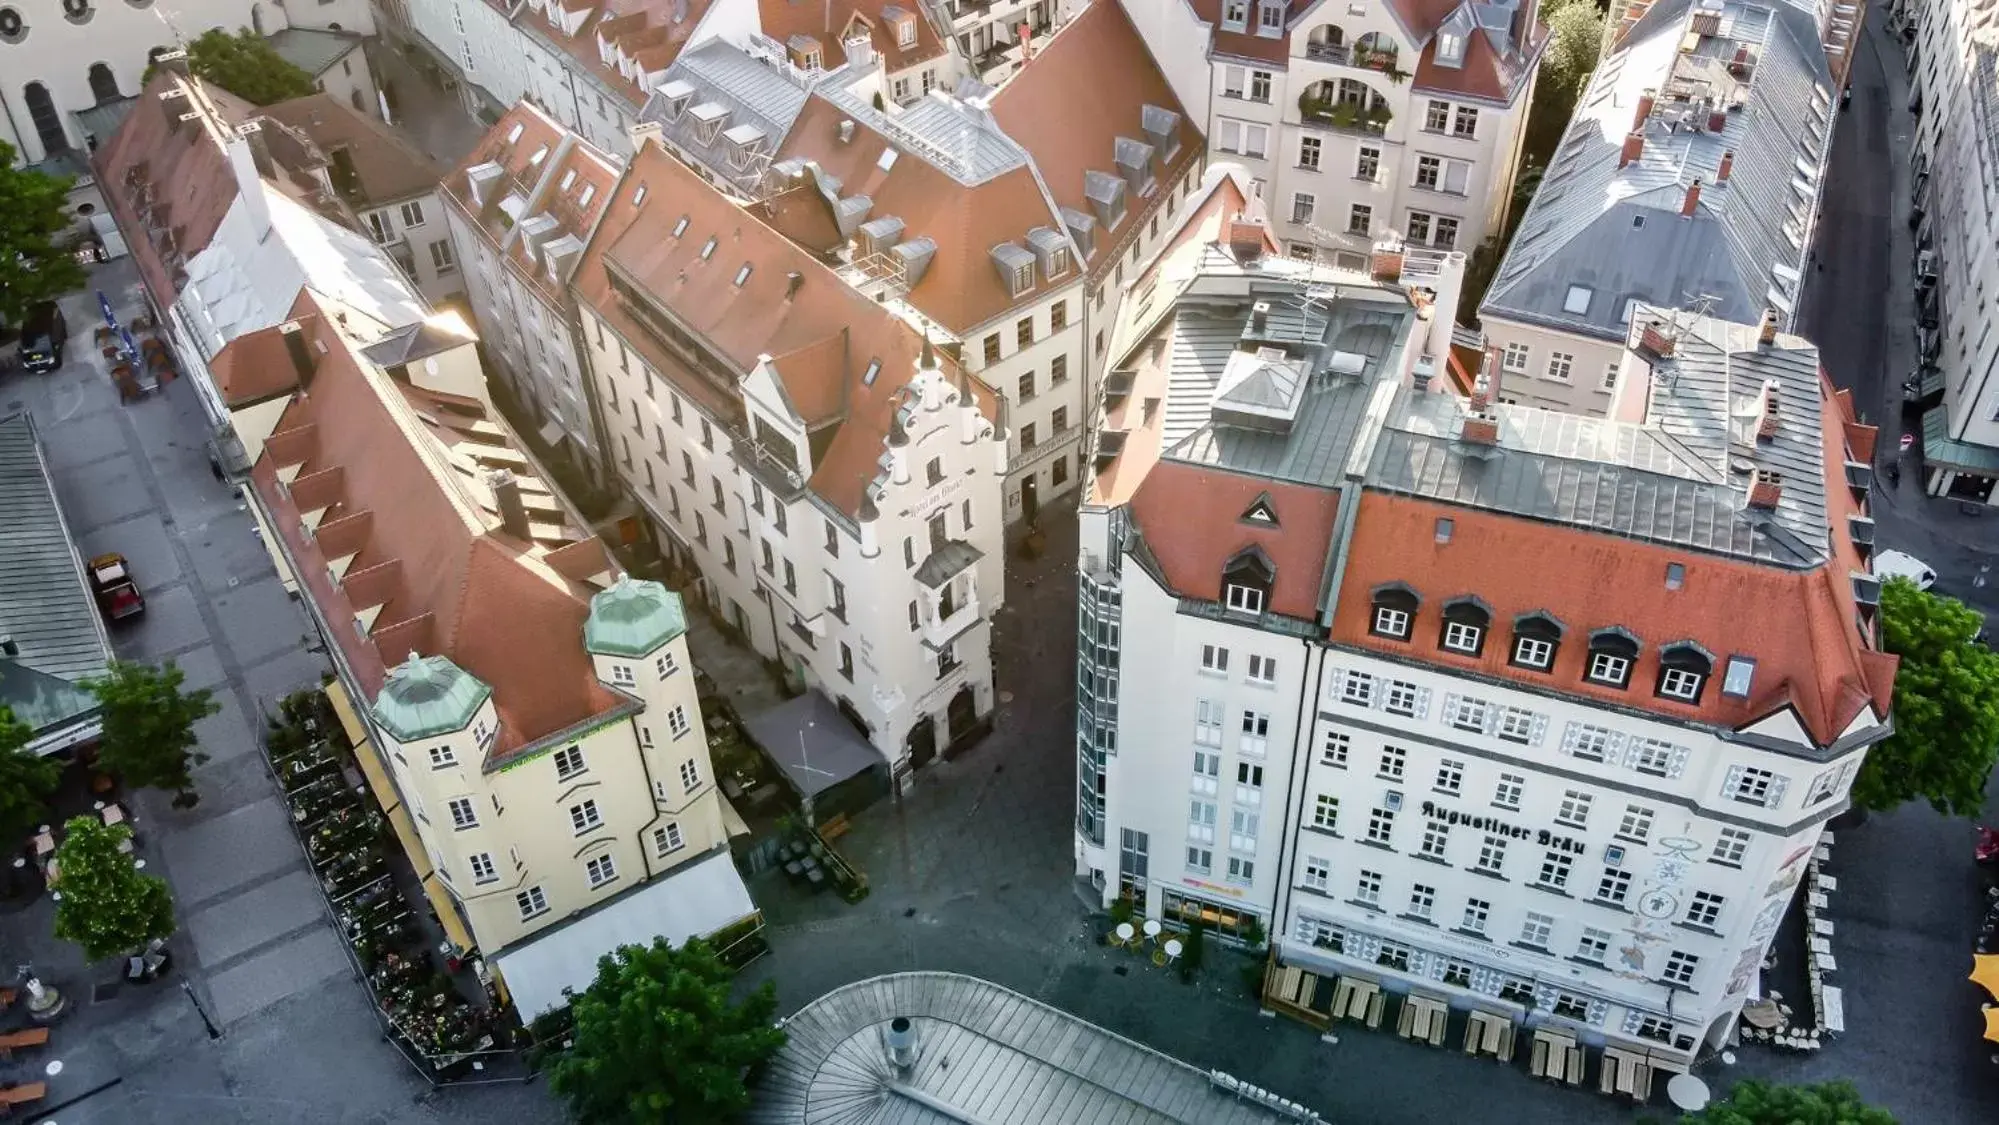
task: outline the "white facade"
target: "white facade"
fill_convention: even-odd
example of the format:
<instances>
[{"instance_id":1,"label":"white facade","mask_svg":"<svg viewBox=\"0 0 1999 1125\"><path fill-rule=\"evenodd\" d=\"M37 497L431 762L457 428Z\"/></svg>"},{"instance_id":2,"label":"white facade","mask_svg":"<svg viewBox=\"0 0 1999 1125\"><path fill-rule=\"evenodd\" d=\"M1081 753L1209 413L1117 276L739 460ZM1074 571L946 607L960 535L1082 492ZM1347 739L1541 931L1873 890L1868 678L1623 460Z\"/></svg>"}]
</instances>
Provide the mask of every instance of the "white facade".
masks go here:
<instances>
[{"instance_id":1,"label":"white facade","mask_svg":"<svg viewBox=\"0 0 1999 1125\"><path fill-rule=\"evenodd\" d=\"M409 0L407 7L412 29L457 69L464 82L484 92L491 105L511 106L528 92L528 60L519 30L510 22L509 7L485 0ZM477 98L473 91L462 90L469 108L477 109Z\"/></svg>"},{"instance_id":2,"label":"white facade","mask_svg":"<svg viewBox=\"0 0 1999 1125\"><path fill-rule=\"evenodd\" d=\"M1518 322L1490 313L1480 321L1488 349L1498 357L1500 368L1497 401L1602 417L1609 411L1626 351L1620 343Z\"/></svg>"},{"instance_id":3,"label":"white facade","mask_svg":"<svg viewBox=\"0 0 1999 1125\"><path fill-rule=\"evenodd\" d=\"M384 205L358 210L358 216L366 233L390 254L428 300L435 302L466 290L444 200L439 192L432 191Z\"/></svg>"},{"instance_id":4,"label":"white facade","mask_svg":"<svg viewBox=\"0 0 1999 1125\"><path fill-rule=\"evenodd\" d=\"M520 399L532 407L540 425L554 424L594 463L600 459L569 312L564 304L552 300L540 287L524 282L511 268L505 248L494 245L455 207L446 213L456 253L464 264L465 288L478 323L482 326L496 367Z\"/></svg>"}]
</instances>

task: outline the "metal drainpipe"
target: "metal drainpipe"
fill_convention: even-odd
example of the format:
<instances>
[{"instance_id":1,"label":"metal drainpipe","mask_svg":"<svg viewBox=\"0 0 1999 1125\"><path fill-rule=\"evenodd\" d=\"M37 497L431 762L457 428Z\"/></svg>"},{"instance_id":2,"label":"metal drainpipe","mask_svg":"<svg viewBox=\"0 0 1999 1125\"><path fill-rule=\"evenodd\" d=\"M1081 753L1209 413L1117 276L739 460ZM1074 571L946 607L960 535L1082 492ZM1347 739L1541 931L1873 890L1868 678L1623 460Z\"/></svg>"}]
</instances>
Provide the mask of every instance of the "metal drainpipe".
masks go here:
<instances>
[{"instance_id":1,"label":"metal drainpipe","mask_svg":"<svg viewBox=\"0 0 1999 1125\"><path fill-rule=\"evenodd\" d=\"M1302 826L1294 826L1294 815L1300 815L1302 797L1310 772L1312 749L1304 734L1316 717L1323 688L1323 646L1315 646L1309 638L1300 638L1304 656L1298 716L1294 731L1294 747L1303 751L1294 755L1291 782L1287 797L1276 870L1279 874L1278 895L1273 901L1272 915L1266 928L1266 977L1270 963L1274 963L1277 928L1288 909L1292 882L1287 874L1290 846ZM1310 710L1306 710L1305 702L1307 685L1312 686ZM1313 658L1316 649L1319 667L1315 670Z\"/></svg>"}]
</instances>

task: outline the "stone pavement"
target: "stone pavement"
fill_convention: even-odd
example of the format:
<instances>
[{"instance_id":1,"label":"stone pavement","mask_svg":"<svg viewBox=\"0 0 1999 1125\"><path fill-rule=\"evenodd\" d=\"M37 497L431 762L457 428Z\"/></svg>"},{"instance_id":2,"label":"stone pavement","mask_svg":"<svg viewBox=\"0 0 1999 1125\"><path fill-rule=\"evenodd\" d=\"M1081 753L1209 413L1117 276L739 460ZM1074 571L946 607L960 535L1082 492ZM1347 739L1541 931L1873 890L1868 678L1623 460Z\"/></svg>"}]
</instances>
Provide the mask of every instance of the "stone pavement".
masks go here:
<instances>
[{"instance_id":1,"label":"stone pavement","mask_svg":"<svg viewBox=\"0 0 1999 1125\"><path fill-rule=\"evenodd\" d=\"M105 1083L117 1083L60 1111L64 1122L471 1121L500 1106L523 1122L558 1119L539 1087L475 1094L425 1109L429 1089L383 1041L304 860L258 746L266 710L292 690L317 683L328 666L307 618L280 585L243 502L210 472L204 445L205 425L191 387L180 381L137 403L121 406L90 336L100 317L89 291L64 299L74 337L63 370L51 375L10 374L0 384L0 410L34 412L77 545L85 555L113 549L125 553L148 600L147 614L112 633L123 658L178 661L193 686L212 688L223 710L200 724L201 747L212 759L194 773L201 801L194 810L172 810L166 794L139 792L131 800L148 865L172 884L179 923L173 980L92 1001L93 983L116 978L117 965L86 966L74 948L51 938L49 900L0 919L0 940L70 994L78 1006L56 1029L49 1057L65 1064L51 1085L50 1110ZM133 268L126 260L95 268L91 280L127 318L143 308ZM223 1034L211 1041L179 982L187 981Z\"/></svg>"},{"instance_id":2,"label":"stone pavement","mask_svg":"<svg viewBox=\"0 0 1999 1125\"><path fill-rule=\"evenodd\" d=\"M369 63L379 82L387 82L394 93L394 125L418 147L447 167L455 166L466 156L484 133L484 128L467 113L457 92L447 92L410 60L419 49L411 46L407 55L390 35L372 40L368 46Z\"/></svg>"}]
</instances>

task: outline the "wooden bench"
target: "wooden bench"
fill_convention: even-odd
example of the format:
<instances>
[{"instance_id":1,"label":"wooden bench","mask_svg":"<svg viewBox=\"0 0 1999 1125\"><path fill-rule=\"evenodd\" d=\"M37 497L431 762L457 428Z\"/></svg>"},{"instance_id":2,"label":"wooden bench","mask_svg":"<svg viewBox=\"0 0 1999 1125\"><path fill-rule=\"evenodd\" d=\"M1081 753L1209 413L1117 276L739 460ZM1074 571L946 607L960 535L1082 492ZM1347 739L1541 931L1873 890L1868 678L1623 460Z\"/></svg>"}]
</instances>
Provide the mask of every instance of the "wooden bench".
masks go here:
<instances>
[{"instance_id":1,"label":"wooden bench","mask_svg":"<svg viewBox=\"0 0 1999 1125\"><path fill-rule=\"evenodd\" d=\"M0 1115L11 1114L13 1107L30 1104L44 1099L47 1094L47 1083L40 1081L10 1087L0 1088Z\"/></svg>"},{"instance_id":2,"label":"wooden bench","mask_svg":"<svg viewBox=\"0 0 1999 1125\"><path fill-rule=\"evenodd\" d=\"M0 1059L9 1058L16 1049L45 1046L49 1041L50 1033L47 1027L34 1027L0 1035Z\"/></svg>"}]
</instances>

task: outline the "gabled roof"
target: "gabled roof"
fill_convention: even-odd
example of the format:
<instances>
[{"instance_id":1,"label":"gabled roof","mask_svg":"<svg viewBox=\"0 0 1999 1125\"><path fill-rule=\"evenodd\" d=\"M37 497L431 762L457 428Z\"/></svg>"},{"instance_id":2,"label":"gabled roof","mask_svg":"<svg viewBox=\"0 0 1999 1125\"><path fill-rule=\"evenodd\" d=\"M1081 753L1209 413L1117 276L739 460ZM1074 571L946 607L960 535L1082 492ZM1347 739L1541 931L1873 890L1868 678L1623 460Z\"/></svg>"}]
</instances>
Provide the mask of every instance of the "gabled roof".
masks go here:
<instances>
[{"instance_id":1,"label":"gabled roof","mask_svg":"<svg viewBox=\"0 0 1999 1125\"><path fill-rule=\"evenodd\" d=\"M590 239L622 172L618 162L523 99L488 131L464 162L438 185L446 200L470 216L511 273L553 305L563 304L563 289L574 270L580 245ZM552 278L546 249L552 245L572 251Z\"/></svg>"},{"instance_id":2,"label":"gabled roof","mask_svg":"<svg viewBox=\"0 0 1999 1125\"><path fill-rule=\"evenodd\" d=\"M641 107L652 92L641 78L667 71L707 14L714 0L579 0L528 0L520 7L514 23L526 33L551 45L574 60L571 71L586 74L603 90L619 98L629 110ZM586 12L573 35L558 22L573 19L576 11ZM621 52L634 71L629 75L616 64Z\"/></svg>"},{"instance_id":3,"label":"gabled roof","mask_svg":"<svg viewBox=\"0 0 1999 1125\"><path fill-rule=\"evenodd\" d=\"M1729 320L1754 324L1769 305L1789 324L1814 229L1835 109L1825 55L1808 14L1780 1L1725 0L1718 34L1696 35L1689 30L1697 0L1660 0L1638 21L1624 44L1600 65L1480 307L1492 315L1606 340L1625 337L1627 302L1637 300L1682 309L1706 301L1708 311ZM1627 136L1642 131L1642 154L1626 162ZM1691 218L1682 214L1696 185L1699 189Z\"/></svg>"},{"instance_id":4,"label":"gabled roof","mask_svg":"<svg viewBox=\"0 0 1999 1125\"><path fill-rule=\"evenodd\" d=\"M739 194L754 194L762 183L770 152L788 136L817 78L804 76L794 68L767 64L721 38L712 38L678 57L652 92L639 116L642 121L660 126L664 138L724 175ZM731 145L723 129L706 129L690 110L701 105L716 105L726 111L727 126L752 125L767 138L759 159L731 161Z\"/></svg>"},{"instance_id":5,"label":"gabled roof","mask_svg":"<svg viewBox=\"0 0 1999 1125\"><path fill-rule=\"evenodd\" d=\"M330 158L335 186L356 207L380 206L431 193L446 174L446 169L381 122L322 92L268 106L262 113L303 133Z\"/></svg>"},{"instance_id":6,"label":"gabled roof","mask_svg":"<svg viewBox=\"0 0 1999 1125\"><path fill-rule=\"evenodd\" d=\"M758 0L757 6L763 34L782 44L802 35L819 44L823 68L832 69L846 60L843 39L852 32L864 30L889 73L899 71L947 54L947 48L922 10L922 0L799 0ZM909 47L902 46L891 23L899 16L914 22L915 38Z\"/></svg>"}]
</instances>

